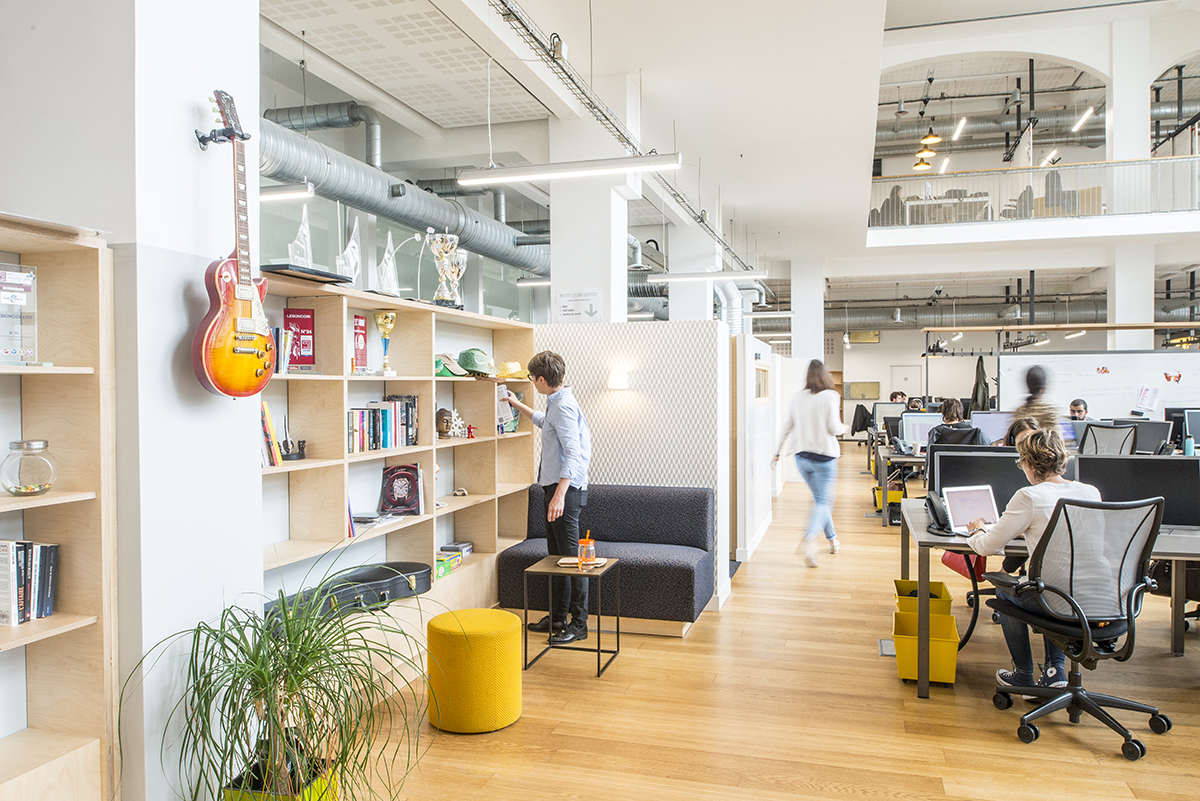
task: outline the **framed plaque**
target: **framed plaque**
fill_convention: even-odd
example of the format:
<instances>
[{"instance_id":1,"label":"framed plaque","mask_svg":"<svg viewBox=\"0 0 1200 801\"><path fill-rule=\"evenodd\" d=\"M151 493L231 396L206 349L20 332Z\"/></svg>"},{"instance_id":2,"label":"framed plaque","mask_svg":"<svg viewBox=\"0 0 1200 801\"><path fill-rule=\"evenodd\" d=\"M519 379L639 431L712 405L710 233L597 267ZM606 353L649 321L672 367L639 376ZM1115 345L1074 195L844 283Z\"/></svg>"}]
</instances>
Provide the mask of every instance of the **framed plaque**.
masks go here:
<instances>
[{"instance_id":1,"label":"framed plaque","mask_svg":"<svg viewBox=\"0 0 1200 801\"><path fill-rule=\"evenodd\" d=\"M0 364L12 365L38 362L36 314L36 271L33 267L0 263Z\"/></svg>"}]
</instances>

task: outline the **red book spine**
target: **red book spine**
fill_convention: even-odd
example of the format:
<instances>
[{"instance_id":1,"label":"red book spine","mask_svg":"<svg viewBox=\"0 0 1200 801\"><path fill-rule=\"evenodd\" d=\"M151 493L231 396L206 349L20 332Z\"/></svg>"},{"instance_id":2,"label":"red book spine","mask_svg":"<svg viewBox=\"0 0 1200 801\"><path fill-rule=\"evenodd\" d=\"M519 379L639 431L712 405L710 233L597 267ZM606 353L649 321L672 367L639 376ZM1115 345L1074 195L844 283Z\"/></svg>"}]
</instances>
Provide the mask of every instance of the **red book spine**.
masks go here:
<instances>
[{"instance_id":1,"label":"red book spine","mask_svg":"<svg viewBox=\"0 0 1200 801\"><path fill-rule=\"evenodd\" d=\"M284 329L294 332L290 355L290 366L315 365L314 313L312 309L284 308Z\"/></svg>"}]
</instances>

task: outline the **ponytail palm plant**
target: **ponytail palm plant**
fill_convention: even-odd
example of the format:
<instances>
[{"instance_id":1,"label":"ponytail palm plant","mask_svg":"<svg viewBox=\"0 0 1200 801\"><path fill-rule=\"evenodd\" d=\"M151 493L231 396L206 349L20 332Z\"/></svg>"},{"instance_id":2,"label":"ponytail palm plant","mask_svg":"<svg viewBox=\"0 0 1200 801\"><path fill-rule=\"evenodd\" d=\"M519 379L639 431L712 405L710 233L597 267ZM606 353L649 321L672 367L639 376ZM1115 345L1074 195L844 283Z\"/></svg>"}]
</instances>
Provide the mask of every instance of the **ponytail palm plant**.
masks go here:
<instances>
[{"instance_id":1,"label":"ponytail palm plant","mask_svg":"<svg viewBox=\"0 0 1200 801\"><path fill-rule=\"evenodd\" d=\"M161 642L139 665L174 642L190 642L184 693L171 712L165 728L183 726L177 754L181 796L190 799L224 798L232 800L309 798L330 801L337 799L396 798L406 775L418 757L418 732L425 710L422 690L407 677L420 676L419 643L380 606L337 613L334 589L345 586L335 574L313 589L287 599L282 592L263 614L240 606L226 608L215 623L201 623Z\"/></svg>"}]
</instances>

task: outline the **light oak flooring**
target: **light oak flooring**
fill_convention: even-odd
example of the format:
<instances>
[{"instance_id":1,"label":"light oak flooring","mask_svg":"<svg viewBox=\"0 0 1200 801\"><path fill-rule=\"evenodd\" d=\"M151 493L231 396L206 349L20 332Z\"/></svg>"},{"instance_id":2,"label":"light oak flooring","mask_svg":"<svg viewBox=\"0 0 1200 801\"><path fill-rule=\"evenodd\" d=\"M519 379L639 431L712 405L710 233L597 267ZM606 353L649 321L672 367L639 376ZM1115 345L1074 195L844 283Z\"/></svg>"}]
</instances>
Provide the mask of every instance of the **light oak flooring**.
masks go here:
<instances>
[{"instance_id":1,"label":"light oak flooring","mask_svg":"<svg viewBox=\"0 0 1200 801\"><path fill-rule=\"evenodd\" d=\"M800 541L811 500L803 484L788 484L774 506L774 523L752 558L734 576L732 596L720 612L705 612L685 639L623 636L621 654L600 680L595 677L595 658L579 652L551 652L524 674L522 719L501 732L455 736L422 727L423 758L405 782L402 796L411 799L874 799L1119 799L1194 800L1200 791L1200 626L1188 632L1186 657L1170 656L1166 598L1152 597L1138 622L1137 652L1129 663L1107 663L1084 675L1084 686L1157 704L1175 723L1171 733L1152 735L1143 716L1116 713L1148 747L1148 755L1136 763L1122 758L1119 736L1089 717L1073 726L1062 713L1041 724L1042 737L1026 745L1015 736L1023 701L1003 713L992 706L993 671L1009 662L999 627L982 618L971 643L960 653L955 686L933 686L928 701L896 677L895 659L879 656L877 640L891 637L893 585L899 569L899 531L864 515L872 506L863 448L847 443L840 467L835 520L843 544L841 554L822 554L819 569L805 568ZM932 578L951 583L960 631L970 616L963 599L969 583L935 562Z\"/></svg>"}]
</instances>

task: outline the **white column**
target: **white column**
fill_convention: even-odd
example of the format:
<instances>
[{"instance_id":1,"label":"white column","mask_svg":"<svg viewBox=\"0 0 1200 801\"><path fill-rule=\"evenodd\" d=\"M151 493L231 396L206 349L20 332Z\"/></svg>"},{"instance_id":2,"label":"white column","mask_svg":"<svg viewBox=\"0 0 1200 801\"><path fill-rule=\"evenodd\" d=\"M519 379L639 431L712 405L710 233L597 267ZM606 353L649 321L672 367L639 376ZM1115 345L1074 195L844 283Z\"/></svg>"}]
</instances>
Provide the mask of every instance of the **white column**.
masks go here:
<instances>
[{"instance_id":1,"label":"white column","mask_svg":"<svg viewBox=\"0 0 1200 801\"><path fill-rule=\"evenodd\" d=\"M1156 76L1152 74L1149 18L1114 21L1111 25L1112 75L1106 93L1106 148L1108 160L1149 159L1150 101L1150 83Z\"/></svg>"},{"instance_id":2,"label":"white column","mask_svg":"<svg viewBox=\"0 0 1200 801\"><path fill-rule=\"evenodd\" d=\"M1114 256L1113 266L1109 270L1109 280L1107 292L1107 317L1109 323L1146 323L1154 321L1154 295L1155 251L1153 245L1118 245L1113 248ZM1154 332L1150 330L1136 331L1110 331L1108 335L1108 350L1149 350L1154 348Z\"/></svg>"},{"instance_id":3,"label":"white column","mask_svg":"<svg viewBox=\"0 0 1200 801\"><path fill-rule=\"evenodd\" d=\"M819 261L798 261L791 261L791 293L793 317L791 322L792 356L793 368L803 373L812 359L824 359L824 288L823 263ZM804 386L802 377L796 387Z\"/></svg>"},{"instance_id":4,"label":"white column","mask_svg":"<svg viewBox=\"0 0 1200 801\"><path fill-rule=\"evenodd\" d=\"M594 315L589 314L588 322L625 322L627 307L628 225L627 201L641 196L641 178L637 175L616 175L557 180L551 182L551 322L556 321L557 299L561 293L599 290L600 296ZM550 119L550 162L557 162L619 157L628 155L618 142L590 116L572 120ZM598 77L594 86L606 103L636 136L640 128L637 87L629 75Z\"/></svg>"},{"instance_id":5,"label":"white column","mask_svg":"<svg viewBox=\"0 0 1200 801\"><path fill-rule=\"evenodd\" d=\"M678 228L672 232L669 254L671 273L711 272L721 270L720 247L712 237L698 225L694 224ZM713 281L692 282L688 281L670 284L668 309L670 320L708 320L713 318Z\"/></svg>"}]
</instances>

